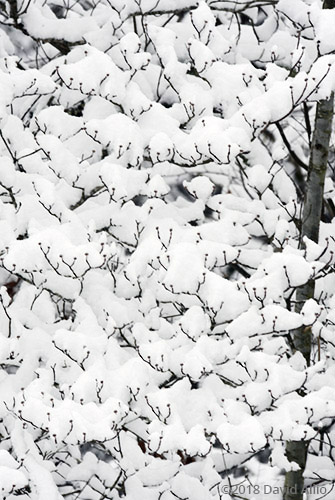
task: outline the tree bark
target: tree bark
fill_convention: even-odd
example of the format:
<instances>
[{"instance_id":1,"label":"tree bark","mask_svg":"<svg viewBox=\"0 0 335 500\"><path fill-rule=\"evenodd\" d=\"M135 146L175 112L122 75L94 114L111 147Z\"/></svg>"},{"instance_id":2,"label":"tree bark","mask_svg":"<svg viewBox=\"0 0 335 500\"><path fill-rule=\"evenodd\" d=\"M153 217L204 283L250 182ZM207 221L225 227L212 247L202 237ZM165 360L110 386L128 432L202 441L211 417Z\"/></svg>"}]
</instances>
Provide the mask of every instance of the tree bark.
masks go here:
<instances>
[{"instance_id":1,"label":"tree bark","mask_svg":"<svg viewBox=\"0 0 335 500\"><path fill-rule=\"evenodd\" d=\"M332 92L329 100L322 100L317 104L315 122L310 156L306 191L303 210L301 230L301 248L305 247L303 240L304 236L317 243L319 236L319 230L322 212L325 179L327 168L328 157L332 125L334 101L334 96ZM295 350L301 352L305 358L308 366L310 361L312 333L310 328L299 328L293 332L293 342ZM315 284L314 279L310 281L298 289L296 295L296 312L300 312L306 300L314 297Z\"/></svg>"},{"instance_id":2,"label":"tree bark","mask_svg":"<svg viewBox=\"0 0 335 500\"><path fill-rule=\"evenodd\" d=\"M322 100L317 104L314 128L309 162L307 182L302 218L301 235L301 247L305 246L302 237L306 237L317 243L318 241L323 202L325 178L326 174L334 108L334 94L332 93L329 100ZM284 500L303 500L304 482L303 474L305 469L308 451L309 441L290 441L286 443L286 454L289 461L297 463L300 468L296 471L290 471L286 473L284 488ZM294 350L302 353L309 367L310 360L312 341L312 329L303 327L293 331L293 338ZM296 299L296 312L300 312L306 300L314 297L315 281L311 280L297 290ZM324 0L323 9L330 9L335 7L335 0Z\"/></svg>"}]
</instances>

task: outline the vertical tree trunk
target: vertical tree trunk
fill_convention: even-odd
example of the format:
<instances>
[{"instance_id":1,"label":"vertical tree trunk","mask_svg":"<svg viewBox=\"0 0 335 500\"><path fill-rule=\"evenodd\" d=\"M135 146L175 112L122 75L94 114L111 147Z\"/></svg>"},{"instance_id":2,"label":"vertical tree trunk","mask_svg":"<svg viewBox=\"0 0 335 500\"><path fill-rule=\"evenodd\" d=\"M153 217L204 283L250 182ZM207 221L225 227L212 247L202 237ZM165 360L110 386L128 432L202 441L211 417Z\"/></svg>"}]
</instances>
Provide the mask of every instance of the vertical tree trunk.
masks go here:
<instances>
[{"instance_id":1,"label":"vertical tree trunk","mask_svg":"<svg viewBox=\"0 0 335 500\"><path fill-rule=\"evenodd\" d=\"M314 241L318 242L324 192L324 185L326 173L334 108L334 97L333 92L329 100L322 100L317 104L315 122L310 157L302 220L301 238L305 236ZM299 465L299 470L286 473L284 489L284 500L303 500L304 481L303 476L307 457L309 442L305 441L291 441L286 443L286 454L289 461L293 461ZM302 353L308 365L310 364L310 359L312 339L312 333L310 328L299 328L293 332L293 341L295 350ZM300 312L307 299L314 298L315 282L311 280L298 289L296 296L296 311ZM324 0L323 9L335 8L335 0Z\"/></svg>"},{"instance_id":2,"label":"vertical tree trunk","mask_svg":"<svg viewBox=\"0 0 335 500\"><path fill-rule=\"evenodd\" d=\"M334 97L332 93L330 99L321 101L317 104L315 122L310 157L306 191L303 210L301 233L301 239L305 236L317 243L319 236L319 230L322 211L325 177L326 173L333 115ZM293 331L293 340L295 349L303 354L308 366L310 362L311 340L311 329L302 328ZM311 280L297 290L296 299L296 312L300 312L305 302L314 296L315 282ZM305 246L301 241L301 247Z\"/></svg>"}]
</instances>

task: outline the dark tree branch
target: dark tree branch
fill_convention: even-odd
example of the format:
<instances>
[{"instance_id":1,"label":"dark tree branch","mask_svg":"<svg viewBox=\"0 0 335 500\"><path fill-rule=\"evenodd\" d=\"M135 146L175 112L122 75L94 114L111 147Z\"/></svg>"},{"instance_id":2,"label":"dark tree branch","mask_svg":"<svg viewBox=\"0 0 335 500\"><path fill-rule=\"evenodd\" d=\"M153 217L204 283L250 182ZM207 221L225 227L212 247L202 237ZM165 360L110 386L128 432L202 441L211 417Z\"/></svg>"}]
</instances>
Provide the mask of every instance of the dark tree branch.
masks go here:
<instances>
[{"instance_id":1,"label":"dark tree branch","mask_svg":"<svg viewBox=\"0 0 335 500\"><path fill-rule=\"evenodd\" d=\"M306 171L308 170L308 166L299 158L292 148L286 136L282 126L280 122L276 122L276 126L279 132L288 151L293 161L302 168Z\"/></svg>"}]
</instances>

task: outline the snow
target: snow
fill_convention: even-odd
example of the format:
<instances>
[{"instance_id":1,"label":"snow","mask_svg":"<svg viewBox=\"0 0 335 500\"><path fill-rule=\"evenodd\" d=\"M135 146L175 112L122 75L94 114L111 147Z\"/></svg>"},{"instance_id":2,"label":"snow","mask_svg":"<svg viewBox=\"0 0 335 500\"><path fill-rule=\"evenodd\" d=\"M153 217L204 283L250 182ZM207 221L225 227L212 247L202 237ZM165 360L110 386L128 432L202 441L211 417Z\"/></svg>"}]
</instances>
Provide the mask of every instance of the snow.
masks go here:
<instances>
[{"instance_id":1,"label":"snow","mask_svg":"<svg viewBox=\"0 0 335 500\"><path fill-rule=\"evenodd\" d=\"M296 313L288 311L281 306L273 305L267 305L263 308L259 309L255 306L251 307L248 311L241 315L230 324L227 328L228 335L234 338L247 336L262 335L272 333L279 333L297 328L303 324L302 318Z\"/></svg>"},{"instance_id":2,"label":"snow","mask_svg":"<svg viewBox=\"0 0 335 500\"><path fill-rule=\"evenodd\" d=\"M8 451L4 450L0 450L0 488L2 496L4 497L14 489L19 489L24 488L27 484L27 478L23 472L24 471L19 470L19 463L15 461Z\"/></svg>"},{"instance_id":3,"label":"snow","mask_svg":"<svg viewBox=\"0 0 335 500\"><path fill-rule=\"evenodd\" d=\"M316 103L329 98L335 87L332 27L334 10L323 10L320 1L284 0L260 7L244 1L147 0L68 4L35 0L7 13L3 9L0 33L0 218L0 489L2 498L93 500L101 498L218 500L230 497L224 487L235 484L260 486L260 492L246 490L243 496L265 500L264 486L283 487L283 472L299 469L285 454L287 440L309 441L309 451L304 476L306 487L320 481L330 489L335 476L331 458L333 444L335 332L333 182L331 169L327 172L319 242L302 237L301 226L307 174L302 166L311 155ZM313 345L308 361L294 344L296 335L310 336ZM299 287L316 283L302 304L297 304Z\"/></svg>"},{"instance_id":4,"label":"snow","mask_svg":"<svg viewBox=\"0 0 335 500\"><path fill-rule=\"evenodd\" d=\"M228 448L228 451L239 453L245 453L262 448L266 443L266 439L264 435L263 430L256 418L246 416L241 423L235 425L227 423L220 425L217 431L217 435L223 446ZM247 440L244 436L248 436Z\"/></svg>"}]
</instances>

